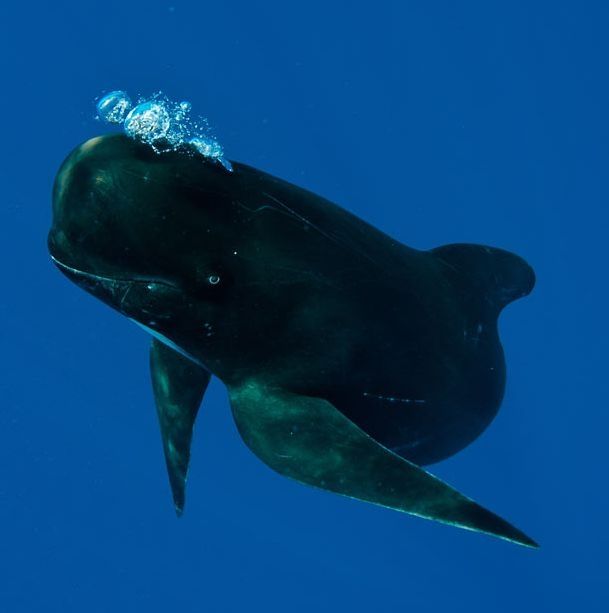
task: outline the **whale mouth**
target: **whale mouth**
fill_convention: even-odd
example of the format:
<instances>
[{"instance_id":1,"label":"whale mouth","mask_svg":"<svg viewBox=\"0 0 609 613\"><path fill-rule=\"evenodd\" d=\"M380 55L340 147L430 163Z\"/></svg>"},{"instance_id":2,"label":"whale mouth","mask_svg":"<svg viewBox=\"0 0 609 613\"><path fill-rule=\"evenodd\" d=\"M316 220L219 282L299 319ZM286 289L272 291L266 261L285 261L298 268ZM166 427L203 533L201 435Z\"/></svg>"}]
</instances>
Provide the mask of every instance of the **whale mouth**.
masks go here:
<instances>
[{"instance_id":1,"label":"whale mouth","mask_svg":"<svg viewBox=\"0 0 609 613\"><path fill-rule=\"evenodd\" d=\"M100 275L75 268L63 262L52 254L50 254L51 259L58 269L72 280L82 279L84 280L104 282L131 282L131 279L120 278Z\"/></svg>"},{"instance_id":2,"label":"whale mouth","mask_svg":"<svg viewBox=\"0 0 609 613\"><path fill-rule=\"evenodd\" d=\"M138 318L143 313L147 313L158 296L179 293L179 287L174 283L150 277L119 277L102 275L78 269L63 262L51 253L51 259L60 271L71 281L84 290L118 311L131 318ZM168 319L170 314L157 314L156 319Z\"/></svg>"},{"instance_id":3,"label":"whale mouth","mask_svg":"<svg viewBox=\"0 0 609 613\"><path fill-rule=\"evenodd\" d=\"M111 275L102 275L76 268L67 264L52 254L50 254L50 258L60 271L74 282L84 281L103 284L150 284L152 283L165 286L172 289L178 289L178 285L167 280L156 277L143 275L139 276L124 277Z\"/></svg>"},{"instance_id":4,"label":"whale mouth","mask_svg":"<svg viewBox=\"0 0 609 613\"><path fill-rule=\"evenodd\" d=\"M137 282L132 279L123 279L105 276L81 270L68 265L51 254L51 259L60 271L71 281L86 291L112 307L122 311L127 297L134 286Z\"/></svg>"}]
</instances>

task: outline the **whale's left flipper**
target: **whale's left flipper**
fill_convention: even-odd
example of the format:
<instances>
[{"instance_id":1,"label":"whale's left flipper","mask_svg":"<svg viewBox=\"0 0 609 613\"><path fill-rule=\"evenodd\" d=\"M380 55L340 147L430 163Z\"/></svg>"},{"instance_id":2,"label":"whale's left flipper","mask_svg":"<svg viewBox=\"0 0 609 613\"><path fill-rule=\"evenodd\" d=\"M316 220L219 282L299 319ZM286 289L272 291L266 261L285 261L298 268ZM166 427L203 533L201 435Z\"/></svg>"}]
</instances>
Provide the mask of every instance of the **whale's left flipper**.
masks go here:
<instances>
[{"instance_id":1,"label":"whale's left flipper","mask_svg":"<svg viewBox=\"0 0 609 613\"><path fill-rule=\"evenodd\" d=\"M155 339L152 343L150 351L150 365L153 389L162 438L165 457L177 515L182 515L185 499L185 487L190 454L193 427L200 404L210 379L210 373L173 349Z\"/></svg>"},{"instance_id":2,"label":"whale's left flipper","mask_svg":"<svg viewBox=\"0 0 609 613\"><path fill-rule=\"evenodd\" d=\"M266 387L254 380L239 387L229 387L230 400L237 427L244 441L259 458L278 473L320 488L415 515L471 530L483 532L529 547L538 547L533 540L501 518L487 510L414 464L393 453L371 438L325 400L317 398L292 394L276 387Z\"/></svg>"}]
</instances>

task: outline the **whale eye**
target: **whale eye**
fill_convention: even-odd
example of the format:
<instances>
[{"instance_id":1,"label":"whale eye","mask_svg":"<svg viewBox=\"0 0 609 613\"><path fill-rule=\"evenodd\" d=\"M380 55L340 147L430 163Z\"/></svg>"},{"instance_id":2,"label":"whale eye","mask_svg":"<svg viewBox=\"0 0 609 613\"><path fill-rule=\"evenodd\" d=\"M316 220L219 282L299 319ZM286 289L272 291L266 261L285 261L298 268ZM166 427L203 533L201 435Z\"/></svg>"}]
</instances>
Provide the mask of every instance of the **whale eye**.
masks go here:
<instances>
[{"instance_id":1,"label":"whale eye","mask_svg":"<svg viewBox=\"0 0 609 613\"><path fill-rule=\"evenodd\" d=\"M214 285L214 286L219 284L221 279L220 280L220 276L215 274L211 274L213 275L208 276L208 282L210 285Z\"/></svg>"}]
</instances>

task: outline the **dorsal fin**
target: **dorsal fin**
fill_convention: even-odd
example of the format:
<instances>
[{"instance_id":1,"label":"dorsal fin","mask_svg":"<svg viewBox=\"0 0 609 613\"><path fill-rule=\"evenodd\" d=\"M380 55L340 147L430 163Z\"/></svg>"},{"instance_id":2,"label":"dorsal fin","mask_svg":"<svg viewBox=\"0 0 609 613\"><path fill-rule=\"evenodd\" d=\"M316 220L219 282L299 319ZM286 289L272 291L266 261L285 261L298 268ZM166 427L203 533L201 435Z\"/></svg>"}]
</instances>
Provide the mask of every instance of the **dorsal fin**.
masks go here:
<instances>
[{"instance_id":1,"label":"dorsal fin","mask_svg":"<svg viewBox=\"0 0 609 613\"><path fill-rule=\"evenodd\" d=\"M509 303L530 293L535 283L534 271L522 258L510 252L501 249L475 244L451 244L430 250L445 267L445 274L466 297L470 296L474 299L480 299L500 310Z\"/></svg>"}]
</instances>

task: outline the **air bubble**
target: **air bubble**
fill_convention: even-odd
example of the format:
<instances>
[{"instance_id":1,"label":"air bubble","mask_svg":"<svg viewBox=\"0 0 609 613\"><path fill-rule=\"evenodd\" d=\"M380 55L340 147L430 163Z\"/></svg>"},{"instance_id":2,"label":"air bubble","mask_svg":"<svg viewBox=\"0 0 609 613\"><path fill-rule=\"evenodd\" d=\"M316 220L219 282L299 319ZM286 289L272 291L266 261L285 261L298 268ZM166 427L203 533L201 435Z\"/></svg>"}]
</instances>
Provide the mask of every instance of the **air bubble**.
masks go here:
<instances>
[{"instance_id":1,"label":"air bubble","mask_svg":"<svg viewBox=\"0 0 609 613\"><path fill-rule=\"evenodd\" d=\"M180 122L184 120L191 109L191 104L186 101L181 101L177 106L174 117L176 121Z\"/></svg>"},{"instance_id":2,"label":"air bubble","mask_svg":"<svg viewBox=\"0 0 609 613\"><path fill-rule=\"evenodd\" d=\"M151 144L166 137L169 131L171 123L169 114L164 105L153 101L149 101L137 105L127 116L124 123L125 132L130 136L146 143Z\"/></svg>"},{"instance_id":3,"label":"air bubble","mask_svg":"<svg viewBox=\"0 0 609 613\"><path fill-rule=\"evenodd\" d=\"M190 118L192 106L189 101L173 102L159 92L147 99L140 98L133 109L131 101L125 92L116 90L106 95L97 103L98 117L109 123L122 123L125 133L132 138L152 146L155 152L175 151L187 145L186 151L190 151L192 156L198 154L204 158L218 163L231 173L232 165L224 156L223 148L211 134L205 118Z\"/></svg>"},{"instance_id":4,"label":"air bubble","mask_svg":"<svg viewBox=\"0 0 609 613\"><path fill-rule=\"evenodd\" d=\"M215 140L203 137L194 137L189 140L189 142L197 151L197 152L206 157L217 159L222 157L223 151L221 145Z\"/></svg>"},{"instance_id":5,"label":"air bubble","mask_svg":"<svg viewBox=\"0 0 609 613\"><path fill-rule=\"evenodd\" d=\"M130 98L124 91L116 90L105 95L97 102L97 112L100 119L108 123L118 124L123 122L132 105Z\"/></svg>"}]
</instances>

